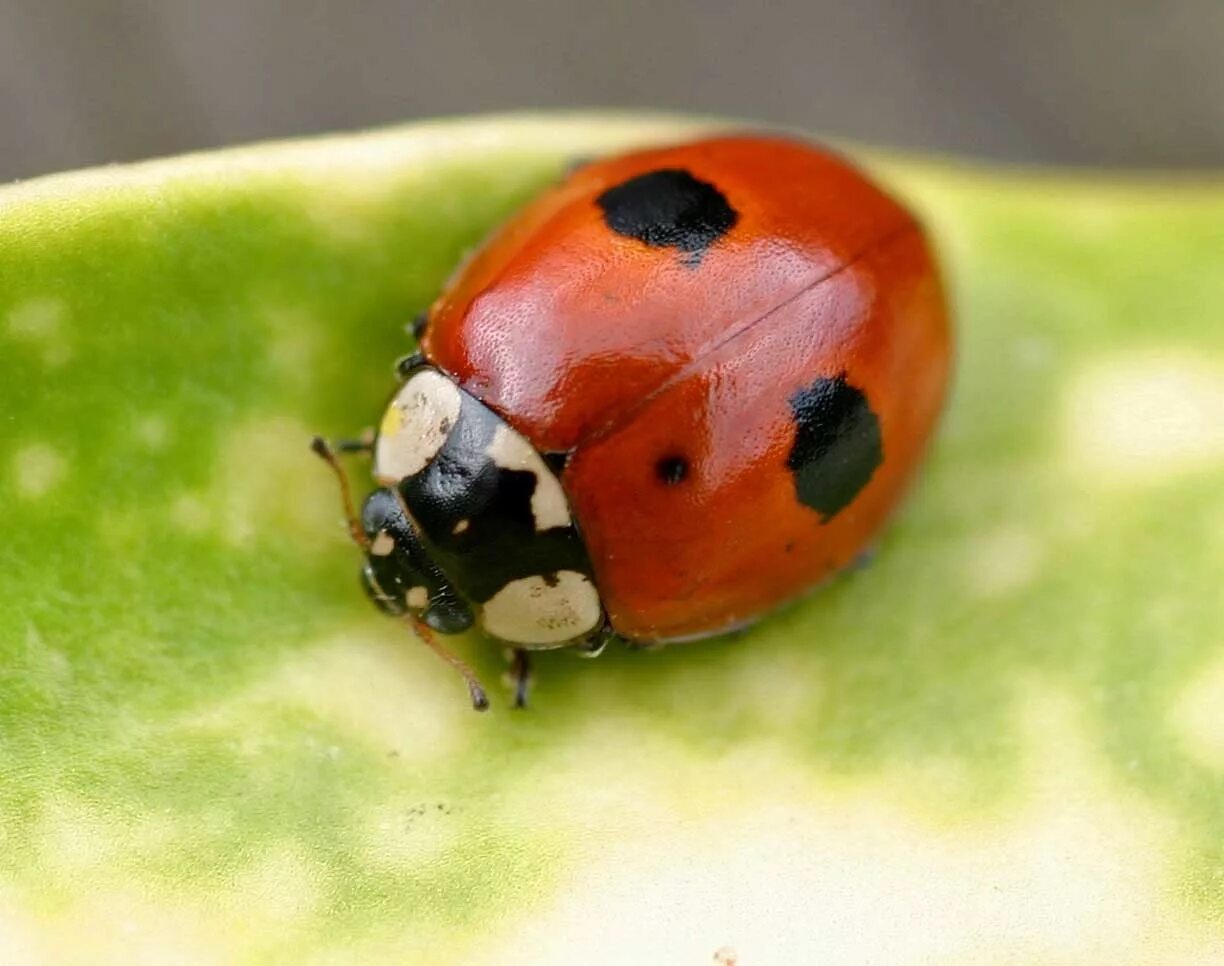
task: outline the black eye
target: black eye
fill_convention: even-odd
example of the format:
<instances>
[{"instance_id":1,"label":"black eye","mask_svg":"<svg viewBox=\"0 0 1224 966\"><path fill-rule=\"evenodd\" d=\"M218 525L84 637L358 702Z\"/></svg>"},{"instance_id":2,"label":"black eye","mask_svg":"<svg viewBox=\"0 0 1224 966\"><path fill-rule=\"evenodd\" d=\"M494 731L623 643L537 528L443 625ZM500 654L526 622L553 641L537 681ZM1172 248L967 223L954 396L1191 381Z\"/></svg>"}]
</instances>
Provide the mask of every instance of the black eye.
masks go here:
<instances>
[{"instance_id":1,"label":"black eye","mask_svg":"<svg viewBox=\"0 0 1224 966\"><path fill-rule=\"evenodd\" d=\"M656 476L666 485L676 485L683 481L689 473L689 465L687 459L681 456L667 456L658 460L655 467Z\"/></svg>"},{"instance_id":2,"label":"black eye","mask_svg":"<svg viewBox=\"0 0 1224 966\"><path fill-rule=\"evenodd\" d=\"M362 526L368 538L372 540L392 523L402 516L402 511L392 492L384 487L371 492L362 505L361 518Z\"/></svg>"}]
</instances>

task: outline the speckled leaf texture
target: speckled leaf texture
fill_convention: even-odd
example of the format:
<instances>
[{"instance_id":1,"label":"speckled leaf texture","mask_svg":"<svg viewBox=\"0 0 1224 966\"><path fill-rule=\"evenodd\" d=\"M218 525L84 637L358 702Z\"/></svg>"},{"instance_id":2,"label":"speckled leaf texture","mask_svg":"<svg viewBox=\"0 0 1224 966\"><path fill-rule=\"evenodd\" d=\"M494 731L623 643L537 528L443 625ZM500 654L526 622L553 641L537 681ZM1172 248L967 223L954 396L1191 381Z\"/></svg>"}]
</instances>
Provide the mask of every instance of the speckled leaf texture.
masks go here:
<instances>
[{"instance_id":1,"label":"speckled leaf texture","mask_svg":"<svg viewBox=\"0 0 1224 966\"><path fill-rule=\"evenodd\" d=\"M0 189L0 958L2 963L711 963L719 950L743 963L1175 963L1215 960L1224 947L1224 182L1002 172L865 155L863 160L929 224L948 269L961 340L956 388L929 466L871 562L746 634L652 653L542 659L534 709L514 714L500 688L491 714L472 714L457 677L361 596L329 475L307 449L312 431L342 436L374 423L393 384L391 362L413 346L403 326L431 299L465 250L576 158L692 133L693 124L672 118L556 115L474 119L226 152L43 179ZM457 645L494 684L503 656L473 636Z\"/></svg>"}]
</instances>

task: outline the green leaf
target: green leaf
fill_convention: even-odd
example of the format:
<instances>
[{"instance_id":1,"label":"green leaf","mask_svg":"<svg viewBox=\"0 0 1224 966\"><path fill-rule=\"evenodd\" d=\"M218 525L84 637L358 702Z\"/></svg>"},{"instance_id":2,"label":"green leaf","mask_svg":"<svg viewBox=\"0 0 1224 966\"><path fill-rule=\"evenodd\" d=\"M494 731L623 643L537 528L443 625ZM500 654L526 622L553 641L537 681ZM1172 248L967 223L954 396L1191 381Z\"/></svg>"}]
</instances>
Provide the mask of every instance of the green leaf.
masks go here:
<instances>
[{"instance_id":1,"label":"green leaf","mask_svg":"<svg viewBox=\"0 0 1224 966\"><path fill-rule=\"evenodd\" d=\"M1224 881L1224 186L984 170L874 158L876 172L928 220L946 260L958 313L959 368L953 401L923 480L870 563L744 635L651 653L541 659L534 710L473 715L453 674L361 597L329 475L307 449L312 431L341 436L373 423L392 386L391 362L412 346L403 328L481 235L577 158L697 129L678 118L549 115L446 122L49 178L0 190L0 961L238 961L705 962L728 946L745 962L1186 961L1220 948ZM474 636L459 647L492 683L502 656Z\"/></svg>"}]
</instances>

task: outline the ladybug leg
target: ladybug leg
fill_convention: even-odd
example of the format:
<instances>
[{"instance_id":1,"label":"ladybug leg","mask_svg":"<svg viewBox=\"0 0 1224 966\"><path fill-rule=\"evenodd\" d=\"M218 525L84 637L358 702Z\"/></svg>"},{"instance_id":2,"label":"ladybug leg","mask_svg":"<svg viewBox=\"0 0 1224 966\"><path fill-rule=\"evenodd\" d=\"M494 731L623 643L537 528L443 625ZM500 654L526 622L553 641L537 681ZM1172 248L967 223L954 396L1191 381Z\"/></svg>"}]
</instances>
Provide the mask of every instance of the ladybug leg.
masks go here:
<instances>
[{"instance_id":1,"label":"ladybug leg","mask_svg":"<svg viewBox=\"0 0 1224 966\"><path fill-rule=\"evenodd\" d=\"M434 631L419 614L405 614L401 606L387 607L395 600L382 591L368 563L363 573L367 582L367 592L383 610L406 618L421 642L458 672L466 682L473 708L478 711L486 711L489 706L486 692L470 668L437 641ZM321 436L312 439L311 449L330 466L338 481L343 509L352 540L373 560L373 547L354 508L348 476L332 448Z\"/></svg>"},{"instance_id":2,"label":"ladybug leg","mask_svg":"<svg viewBox=\"0 0 1224 966\"><path fill-rule=\"evenodd\" d=\"M859 552L846 568L847 572L856 572L867 568L872 564L877 554L877 547L872 545Z\"/></svg>"},{"instance_id":3,"label":"ladybug leg","mask_svg":"<svg viewBox=\"0 0 1224 966\"><path fill-rule=\"evenodd\" d=\"M523 709L527 707L528 692L532 676L531 664L528 653L524 648L512 648L510 652L510 663L507 674L514 689L514 701L513 706L518 709Z\"/></svg>"},{"instance_id":4,"label":"ladybug leg","mask_svg":"<svg viewBox=\"0 0 1224 966\"><path fill-rule=\"evenodd\" d=\"M583 168L591 164L596 159L590 156L578 156L570 159L563 170L563 177L568 178Z\"/></svg>"},{"instance_id":5,"label":"ladybug leg","mask_svg":"<svg viewBox=\"0 0 1224 966\"><path fill-rule=\"evenodd\" d=\"M428 323L428 310L424 310L416 315L408 327L411 334L418 344L423 335Z\"/></svg>"},{"instance_id":6,"label":"ladybug leg","mask_svg":"<svg viewBox=\"0 0 1224 966\"><path fill-rule=\"evenodd\" d=\"M330 445L322 437L316 436L312 439L311 449L330 466L338 481L343 509L351 538L362 550L369 551L370 542L363 529L353 503L348 476Z\"/></svg>"},{"instance_id":7,"label":"ladybug leg","mask_svg":"<svg viewBox=\"0 0 1224 966\"><path fill-rule=\"evenodd\" d=\"M585 639L573 645L573 648L578 655L585 658L594 658L599 656L612 641L621 640L605 617L603 625Z\"/></svg>"},{"instance_id":8,"label":"ladybug leg","mask_svg":"<svg viewBox=\"0 0 1224 966\"><path fill-rule=\"evenodd\" d=\"M439 643L432 629L420 619L414 616L409 618L409 622L420 640L439 657L460 673L467 685L473 709L477 711L486 711L490 707L487 695L476 676L466 664Z\"/></svg>"},{"instance_id":9,"label":"ladybug leg","mask_svg":"<svg viewBox=\"0 0 1224 966\"><path fill-rule=\"evenodd\" d=\"M356 439L340 439L332 442L333 448L340 453L369 453L373 450L375 434L372 428L365 428Z\"/></svg>"}]
</instances>

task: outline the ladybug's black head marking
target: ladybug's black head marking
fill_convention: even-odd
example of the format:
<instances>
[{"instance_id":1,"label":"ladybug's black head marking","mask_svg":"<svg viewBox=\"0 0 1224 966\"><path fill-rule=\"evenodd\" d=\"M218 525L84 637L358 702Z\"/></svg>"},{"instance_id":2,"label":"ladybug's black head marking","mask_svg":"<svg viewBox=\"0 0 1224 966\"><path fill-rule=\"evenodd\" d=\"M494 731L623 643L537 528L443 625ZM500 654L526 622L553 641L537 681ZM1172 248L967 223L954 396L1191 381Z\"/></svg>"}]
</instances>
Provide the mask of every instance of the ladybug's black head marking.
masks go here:
<instances>
[{"instance_id":1,"label":"ladybug's black head marking","mask_svg":"<svg viewBox=\"0 0 1224 966\"><path fill-rule=\"evenodd\" d=\"M871 478L884 457L879 422L864 393L848 382L844 373L834 378L821 378L793 394L789 399L797 433L786 464L792 472L798 500L819 513L826 522L851 503Z\"/></svg>"},{"instance_id":2,"label":"ladybug's black head marking","mask_svg":"<svg viewBox=\"0 0 1224 966\"><path fill-rule=\"evenodd\" d=\"M361 572L361 579L367 594L381 610L396 617L415 610L426 625L441 633L452 634L467 630L475 622L472 610L459 596L451 583L428 554L398 495L389 488L380 488L371 493L362 506L361 525L369 543L367 557Z\"/></svg>"},{"instance_id":3,"label":"ladybug's black head marking","mask_svg":"<svg viewBox=\"0 0 1224 966\"><path fill-rule=\"evenodd\" d=\"M714 185L696 178L686 170L667 168L636 176L603 192L597 199L607 225L617 234L635 239L653 247L672 247L692 257L691 264L695 264L706 250L737 223L739 215Z\"/></svg>"}]
</instances>

